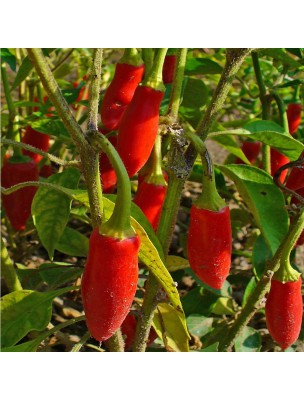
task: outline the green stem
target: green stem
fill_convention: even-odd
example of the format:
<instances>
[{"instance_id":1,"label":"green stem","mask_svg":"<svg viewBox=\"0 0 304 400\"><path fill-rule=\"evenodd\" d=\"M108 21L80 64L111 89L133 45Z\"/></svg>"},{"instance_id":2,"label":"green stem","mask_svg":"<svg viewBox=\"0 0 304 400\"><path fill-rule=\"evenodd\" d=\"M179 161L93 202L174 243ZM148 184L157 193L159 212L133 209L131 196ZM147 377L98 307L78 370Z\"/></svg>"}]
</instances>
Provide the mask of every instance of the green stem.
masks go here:
<instances>
[{"instance_id":1,"label":"green stem","mask_svg":"<svg viewBox=\"0 0 304 400\"><path fill-rule=\"evenodd\" d=\"M145 67L145 75L147 75L150 71L152 67L154 58L154 53L152 48L143 48L142 51L142 56L144 61Z\"/></svg>"},{"instance_id":2,"label":"green stem","mask_svg":"<svg viewBox=\"0 0 304 400\"><path fill-rule=\"evenodd\" d=\"M87 142L81 129L74 117L69 107L69 106L64 98L58 85L43 54L41 49L32 49L28 48L27 51L30 58L52 103L55 107L58 114L62 120L66 128L80 151L87 146Z\"/></svg>"},{"instance_id":3,"label":"green stem","mask_svg":"<svg viewBox=\"0 0 304 400\"><path fill-rule=\"evenodd\" d=\"M169 105L168 109L168 113L173 120L177 121L178 116L178 112L181 100L182 89L183 85L184 73L186 62L188 48L183 48L178 50L177 54L174 78L172 86Z\"/></svg>"},{"instance_id":4,"label":"green stem","mask_svg":"<svg viewBox=\"0 0 304 400\"><path fill-rule=\"evenodd\" d=\"M111 351L120 352L124 352L124 342L120 328L118 331L116 331L114 335L104 342L105 345L107 349L108 349Z\"/></svg>"},{"instance_id":5,"label":"green stem","mask_svg":"<svg viewBox=\"0 0 304 400\"><path fill-rule=\"evenodd\" d=\"M131 212L131 187L128 175L124 165L115 148L107 138L105 135L101 135L98 131L91 131L88 135L88 139L92 145L96 147L99 151L101 150L106 153L117 175L117 196L113 212L109 220L100 227L100 233L107 236L119 238L120 240L134 236L135 232L131 226L130 218Z\"/></svg>"},{"instance_id":6,"label":"green stem","mask_svg":"<svg viewBox=\"0 0 304 400\"><path fill-rule=\"evenodd\" d=\"M9 292L18 291L23 289L16 272L14 266L13 262L10 257L2 237L1 258L1 269L4 280L9 290Z\"/></svg>"},{"instance_id":7,"label":"green stem","mask_svg":"<svg viewBox=\"0 0 304 400\"><path fill-rule=\"evenodd\" d=\"M253 51L251 55L252 59L253 66L256 78L259 89L259 95L262 106L262 120L268 120L270 115L270 97L266 90L264 83L263 78L260 67L259 60L257 52ZM262 147L262 153L263 169L270 174L271 170L270 157L270 146L263 144Z\"/></svg>"},{"instance_id":8,"label":"green stem","mask_svg":"<svg viewBox=\"0 0 304 400\"><path fill-rule=\"evenodd\" d=\"M162 166L161 145L161 137L158 133L151 155L150 160L149 159L150 164L149 166L150 172L145 180L148 184L149 183L156 185L167 186L166 180L165 179L163 175Z\"/></svg>"},{"instance_id":9,"label":"green stem","mask_svg":"<svg viewBox=\"0 0 304 400\"><path fill-rule=\"evenodd\" d=\"M147 75L142 83L143 86L147 86L153 88L154 90L165 91L165 86L163 83L162 74L163 66L166 54L168 49L166 48L162 48L160 49L159 49L154 60L153 65L151 69Z\"/></svg>"},{"instance_id":10,"label":"green stem","mask_svg":"<svg viewBox=\"0 0 304 400\"><path fill-rule=\"evenodd\" d=\"M87 341L91 336L90 332L89 331L85 333L77 344L74 345L71 351L72 352L79 352L80 350Z\"/></svg>"},{"instance_id":11,"label":"green stem","mask_svg":"<svg viewBox=\"0 0 304 400\"><path fill-rule=\"evenodd\" d=\"M119 63L124 63L129 65L138 66L142 65L143 63L143 61L141 57L136 48L126 48L123 56L119 61Z\"/></svg>"},{"instance_id":12,"label":"green stem","mask_svg":"<svg viewBox=\"0 0 304 400\"><path fill-rule=\"evenodd\" d=\"M289 127L286 109L286 107L283 101L277 92L273 92L273 96L277 104L279 112L280 118L280 122L284 129L285 134L289 134Z\"/></svg>"},{"instance_id":13,"label":"green stem","mask_svg":"<svg viewBox=\"0 0 304 400\"><path fill-rule=\"evenodd\" d=\"M65 161L49 153L42 151L42 150L30 145L26 144L22 142L18 142L8 139L2 139L2 144L5 144L13 146L13 147L22 148L33 152L39 154L53 162L59 165L66 166L66 167L73 166L79 168L80 168L81 164L79 161L73 160L69 161Z\"/></svg>"},{"instance_id":14,"label":"green stem","mask_svg":"<svg viewBox=\"0 0 304 400\"><path fill-rule=\"evenodd\" d=\"M287 258L289 263L289 258L290 252L304 228L304 209L302 209L299 216L290 227L288 232L272 259L266 267L266 271L255 288L242 311L234 323L229 330L226 336L220 344L219 351L231 351L236 338L250 321L258 309L262 306L264 297L269 289L269 285L274 272L275 272L280 268L281 264L286 262Z\"/></svg>"},{"instance_id":15,"label":"green stem","mask_svg":"<svg viewBox=\"0 0 304 400\"><path fill-rule=\"evenodd\" d=\"M87 129L95 131L97 130L98 120L98 110L99 94L101 82L101 76L102 54L102 49L98 48L94 49L93 56L93 60L91 72L90 91L89 109L89 113Z\"/></svg>"}]
</instances>

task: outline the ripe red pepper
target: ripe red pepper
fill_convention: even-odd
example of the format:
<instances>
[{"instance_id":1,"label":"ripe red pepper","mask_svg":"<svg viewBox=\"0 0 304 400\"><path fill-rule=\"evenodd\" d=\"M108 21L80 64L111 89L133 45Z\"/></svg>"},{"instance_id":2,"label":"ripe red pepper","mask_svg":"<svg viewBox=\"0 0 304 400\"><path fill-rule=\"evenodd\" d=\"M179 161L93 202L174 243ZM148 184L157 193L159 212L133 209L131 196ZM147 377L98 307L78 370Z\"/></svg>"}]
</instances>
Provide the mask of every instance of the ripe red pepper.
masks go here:
<instances>
[{"instance_id":1,"label":"ripe red pepper","mask_svg":"<svg viewBox=\"0 0 304 400\"><path fill-rule=\"evenodd\" d=\"M131 351L134 340L136 331L136 319L134 315L130 314L128 314L121 326L121 330L122 334L126 337L125 340L125 350L127 351ZM147 346L151 345L154 342L157 337L157 333L155 331L153 327L152 326L149 334Z\"/></svg>"},{"instance_id":2,"label":"ripe red pepper","mask_svg":"<svg viewBox=\"0 0 304 400\"><path fill-rule=\"evenodd\" d=\"M85 268L82 280L82 295L87 325L91 334L96 340L101 341L108 340L118 329L129 312L136 291L138 276L138 254L140 243L139 235L121 240L112 237L101 235L97 229L94 229L90 238L88 259Z\"/></svg>"},{"instance_id":3,"label":"ripe red pepper","mask_svg":"<svg viewBox=\"0 0 304 400\"><path fill-rule=\"evenodd\" d=\"M147 161L150 155L157 136L159 120L159 108L164 95L165 88L162 82L162 69L165 53L160 50L156 57L153 66L143 84L136 89L134 96L121 121L118 132L117 150L127 170L129 177L134 176L144 165Z\"/></svg>"},{"instance_id":4,"label":"ripe red pepper","mask_svg":"<svg viewBox=\"0 0 304 400\"><path fill-rule=\"evenodd\" d=\"M80 102L82 100L88 100L89 98L89 92L86 87L85 85L80 88L78 96L75 102ZM79 84L79 82L75 82L73 83L73 87L74 89L78 88ZM84 82L86 79L84 79L85 77L83 78Z\"/></svg>"},{"instance_id":5,"label":"ripe red pepper","mask_svg":"<svg viewBox=\"0 0 304 400\"><path fill-rule=\"evenodd\" d=\"M261 143L259 142L246 142L248 141L244 142L243 143L241 147L241 148L247 158L250 162L252 164L255 162L260 152L261 147ZM240 159L239 158L236 160L236 164L244 164L244 162Z\"/></svg>"},{"instance_id":6,"label":"ripe red pepper","mask_svg":"<svg viewBox=\"0 0 304 400\"><path fill-rule=\"evenodd\" d=\"M117 181L117 177L115 171L110 162L106 154L107 153L102 152L101 154L100 152L99 162L100 172L100 176L102 187L103 192L106 193L113 193ZM117 144L117 137L112 135L109 139L109 140L113 145L115 148Z\"/></svg>"},{"instance_id":7,"label":"ripe red pepper","mask_svg":"<svg viewBox=\"0 0 304 400\"><path fill-rule=\"evenodd\" d=\"M302 107L301 104L295 103L291 103L290 105L289 103L287 110L287 114L289 129L290 134L292 134L296 132L301 122L301 111Z\"/></svg>"},{"instance_id":8,"label":"ripe red pepper","mask_svg":"<svg viewBox=\"0 0 304 400\"><path fill-rule=\"evenodd\" d=\"M49 150L50 144L50 136L46 134L41 133L35 130L30 126L26 126L26 131L23 137L22 136L22 141L23 143L31 145L37 148L46 152ZM26 155L30 157L37 163L43 158L43 156L39 154L23 149L22 151L24 155Z\"/></svg>"},{"instance_id":9,"label":"ripe red pepper","mask_svg":"<svg viewBox=\"0 0 304 400\"><path fill-rule=\"evenodd\" d=\"M193 205L190 211L190 224L188 238L188 255L190 266L199 278L205 283L215 289L220 289L229 273L231 262L232 242L232 238L230 216L230 211L227 205L218 212L199 208Z\"/></svg>"},{"instance_id":10,"label":"ripe red pepper","mask_svg":"<svg viewBox=\"0 0 304 400\"><path fill-rule=\"evenodd\" d=\"M31 209L32 201L37 189L34 185L17 190L11 194L2 196L3 206L10 221L14 229L18 231L24 230L26 226L26 222L31 213ZM38 172L38 167L34 160L30 159L23 159L23 156L19 162L15 162L15 158L8 159L4 164L2 168L2 183L3 187L8 188L19 183L30 181L39 181Z\"/></svg>"},{"instance_id":11,"label":"ripe red pepper","mask_svg":"<svg viewBox=\"0 0 304 400\"><path fill-rule=\"evenodd\" d=\"M133 97L135 90L142 79L144 72L144 64L137 52L136 49L126 49L124 56L117 65L113 79L106 91L103 99L100 111L101 115L101 119L104 127L110 131L117 129L122 118Z\"/></svg>"},{"instance_id":12,"label":"ripe red pepper","mask_svg":"<svg viewBox=\"0 0 304 400\"><path fill-rule=\"evenodd\" d=\"M270 153L271 161L271 175L274 176L275 172L282 166L290 162L290 160L284 155L280 153L276 150L272 148L271 149L271 155ZM288 169L287 169L283 171L280 176L280 182L283 184L287 175Z\"/></svg>"},{"instance_id":13,"label":"ripe red pepper","mask_svg":"<svg viewBox=\"0 0 304 400\"><path fill-rule=\"evenodd\" d=\"M272 278L270 291L267 298L265 310L266 312L266 322L269 332L272 337L280 346L284 350L293 344L297 339L300 333L302 320L303 308L303 302L301 292L301 285L302 281L300 277L297 281L284 283Z\"/></svg>"},{"instance_id":14,"label":"ripe red pepper","mask_svg":"<svg viewBox=\"0 0 304 400\"><path fill-rule=\"evenodd\" d=\"M174 73L176 61L176 55L170 54L172 55L166 55L163 68L163 73L162 71L163 77L163 81L165 85L168 84L172 83L174 78Z\"/></svg>"},{"instance_id":15,"label":"ripe red pepper","mask_svg":"<svg viewBox=\"0 0 304 400\"><path fill-rule=\"evenodd\" d=\"M292 190L296 191L304 187L304 162L302 166L301 167L301 168L296 167L292 168L292 169L286 183L286 187ZM301 155L304 161L304 150Z\"/></svg>"},{"instance_id":16,"label":"ripe red pepper","mask_svg":"<svg viewBox=\"0 0 304 400\"><path fill-rule=\"evenodd\" d=\"M39 172L39 176L46 178L47 178L52 175L52 166L50 165L46 164L42 166Z\"/></svg>"}]
</instances>

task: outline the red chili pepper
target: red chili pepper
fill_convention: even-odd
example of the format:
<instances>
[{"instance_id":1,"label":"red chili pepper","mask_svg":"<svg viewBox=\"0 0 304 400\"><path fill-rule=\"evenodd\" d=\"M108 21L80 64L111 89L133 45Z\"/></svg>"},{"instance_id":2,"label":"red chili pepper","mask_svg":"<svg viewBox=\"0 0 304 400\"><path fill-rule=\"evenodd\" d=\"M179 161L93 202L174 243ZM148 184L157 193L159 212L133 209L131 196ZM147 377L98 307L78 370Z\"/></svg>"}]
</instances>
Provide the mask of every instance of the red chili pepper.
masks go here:
<instances>
[{"instance_id":1,"label":"red chili pepper","mask_svg":"<svg viewBox=\"0 0 304 400\"><path fill-rule=\"evenodd\" d=\"M13 228L18 231L24 230L26 226L26 222L31 213L31 209L32 201L37 189L34 185L17 190L11 194L2 196L3 204L4 208ZM8 188L19 183L30 181L38 181L38 167L34 160L21 160L21 162L13 162L14 158L6 160L2 168L2 183L3 187Z\"/></svg>"},{"instance_id":2,"label":"red chili pepper","mask_svg":"<svg viewBox=\"0 0 304 400\"><path fill-rule=\"evenodd\" d=\"M172 83L174 78L174 73L176 61L176 55L166 55L164 63L163 70L162 75L163 73L163 81L165 85L168 84Z\"/></svg>"},{"instance_id":3,"label":"red chili pepper","mask_svg":"<svg viewBox=\"0 0 304 400\"><path fill-rule=\"evenodd\" d=\"M87 89L85 93L86 86L82 86L79 91L78 97L77 98L75 102L80 102L82 100L88 100L89 98L89 92ZM79 84L79 82L75 82L73 83L73 87L74 89L78 88ZM83 80L85 80L84 77Z\"/></svg>"},{"instance_id":4,"label":"red chili pepper","mask_svg":"<svg viewBox=\"0 0 304 400\"><path fill-rule=\"evenodd\" d=\"M26 131L23 137L22 136L22 141L23 143L31 145L37 148L46 152L49 150L50 144L50 136L46 134L41 133L35 130L30 126L26 126ZM30 157L37 163L43 158L43 156L39 154L23 149L22 151L24 155L26 155Z\"/></svg>"},{"instance_id":5,"label":"red chili pepper","mask_svg":"<svg viewBox=\"0 0 304 400\"><path fill-rule=\"evenodd\" d=\"M131 351L134 340L136 331L136 319L134 315L130 314L128 314L121 326L121 330L122 334L126 337L125 340L125 350L127 351ZM147 346L151 345L154 342L157 337L157 333L155 331L153 327L152 326L149 334Z\"/></svg>"},{"instance_id":6,"label":"red chili pepper","mask_svg":"<svg viewBox=\"0 0 304 400\"><path fill-rule=\"evenodd\" d=\"M102 235L99 233L98 229L94 229L90 238L88 259L85 268L82 280L82 295L87 325L91 334L96 340L101 341L107 340L110 337L118 330L129 311L136 291L138 276L138 254L140 243L139 235L121 240L115 238Z\"/></svg>"},{"instance_id":7,"label":"red chili pepper","mask_svg":"<svg viewBox=\"0 0 304 400\"><path fill-rule=\"evenodd\" d=\"M218 212L197 208L194 204L190 211L190 224L188 238L188 255L190 266L199 278L205 283L215 289L220 289L229 273L231 263L232 241L230 214L229 206L226 206Z\"/></svg>"},{"instance_id":8,"label":"red chili pepper","mask_svg":"<svg viewBox=\"0 0 304 400\"><path fill-rule=\"evenodd\" d=\"M287 114L289 129L290 134L292 134L296 132L301 122L301 111L302 107L301 104L295 103L291 103L290 105L289 103L287 110Z\"/></svg>"},{"instance_id":9,"label":"red chili pepper","mask_svg":"<svg viewBox=\"0 0 304 400\"><path fill-rule=\"evenodd\" d=\"M110 131L117 129L122 118L133 97L135 90L142 79L144 72L144 66L143 62L135 49L126 49L124 56L117 65L113 79L106 91L103 99L100 111L101 115L101 119L104 127Z\"/></svg>"},{"instance_id":10,"label":"red chili pepper","mask_svg":"<svg viewBox=\"0 0 304 400\"><path fill-rule=\"evenodd\" d=\"M290 162L290 160L284 155L280 153L276 150L272 148L271 149L271 155L270 153L271 161L271 175L274 176L275 172L282 166ZM287 175L288 170L287 169L283 171L282 172L280 176L280 182L282 183L284 182Z\"/></svg>"},{"instance_id":11,"label":"red chili pepper","mask_svg":"<svg viewBox=\"0 0 304 400\"><path fill-rule=\"evenodd\" d=\"M296 191L304 187L304 164L300 167L296 167L292 168L292 169L286 183L286 187L292 190ZM304 161L304 150L301 155Z\"/></svg>"},{"instance_id":12,"label":"red chili pepper","mask_svg":"<svg viewBox=\"0 0 304 400\"><path fill-rule=\"evenodd\" d=\"M297 339L300 333L302 320L303 308L303 302L301 292L301 285L302 281L300 277L297 281L283 283L275 279L272 279L270 292L267 298L265 310L266 312L266 321L269 332L272 337L280 346L284 350L293 344Z\"/></svg>"},{"instance_id":13,"label":"red chili pepper","mask_svg":"<svg viewBox=\"0 0 304 400\"><path fill-rule=\"evenodd\" d=\"M46 164L42 166L39 172L39 176L46 178L47 178L52 175L52 166L50 165Z\"/></svg>"},{"instance_id":14,"label":"red chili pepper","mask_svg":"<svg viewBox=\"0 0 304 400\"><path fill-rule=\"evenodd\" d=\"M110 162L106 154L107 153L102 152L101 154L100 152L99 162L100 172L100 176L102 187L103 192L106 193L113 193L117 181L117 177L115 171ZM117 144L117 137L115 136L110 136L109 140L115 148Z\"/></svg>"},{"instance_id":15,"label":"red chili pepper","mask_svg":"<svg viewBox=\"0 0 304 400\"><path fill-rule=\"evenodd\" d=\"M261 143L259 142L243 142L241 148L247 158L250 162L252 164L255 162L260 152L261 147ZM237 164L244 164L244 163L241 159L237 158L236 163Z\"/></svg>"},{"instance_id":16,"label":"red chili pepper","mask_svg":"<svg viewBox=\"0 0 304 400\"><path fill-rule=\"evenodd\" d=\"M162 69L165 53L159 50L153 66L143 84L137 87L134 96L121 121L118 132L118 137L117 150L127 170L129 177L133 176L144 166L150 155L158 132L159 116L159 110L161 102L164 96L164 92L165 88L162 82Z\"/></svg>"}]
</instances>

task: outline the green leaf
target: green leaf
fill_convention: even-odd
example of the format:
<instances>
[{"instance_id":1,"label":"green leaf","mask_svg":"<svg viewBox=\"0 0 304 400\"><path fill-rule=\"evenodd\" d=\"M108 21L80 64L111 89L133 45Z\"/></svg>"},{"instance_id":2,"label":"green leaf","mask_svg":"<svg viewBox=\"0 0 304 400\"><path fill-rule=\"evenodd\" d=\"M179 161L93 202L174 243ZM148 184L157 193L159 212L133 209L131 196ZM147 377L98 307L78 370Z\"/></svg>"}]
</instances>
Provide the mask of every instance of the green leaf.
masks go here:
<instances>
[{"instance_id":1,"label":"green leaf","mask_svg":"<svg viewBox=\"0 0 304 400\"><path fill-rule=\"evenodd\" d=\"M202 116L202 112L208 100L209 96L209 92L207 87L202 80L194 78L188 78L187 83L185 88L182 102L179 111L180 115L188 122L194 127L196 127Z\"/></svg>"},{"instance_id":2,"label":"green leaf","mask_svg":"<svg viewBox=\"0 0 304 400\"><path fill-rule=\"evenodd\" d=\"M242 301L242 306L243 308L246 304L250 296L254 290L256 286L256 278L254 277L252 277L247 285L245 290L244 293Z\"/></svg>"},{"instance_id":3,"label":"green leaf","mask_svg":"<svg viewBox=\"0 0 304 400\"><path fill-rule=\"evenodd\" d=\"M261 338L259 332L254 329L254 328L246 326L238 336L235 341L234 347L236 352L257 352L260 350L261 344Z\"/></svg>"},{"instance_id":4,"label":"green leaf","mask_svg":"<svg viewBox=\"0 0 304 400\"><path fill-rule=\"evenodd\" d=\"M262 55L265 55L271 57L276 60L281 62L285 65L292 67L297 68L301 67L301 65L298 61L294 60L291 56L287 54L283 48L276 48L272 49L263 49L261 52Z\"/></svg>"},{"instance_id":5,"label":"green leaf","mask_svg":"<svg viewBox=\"0 0 304 400\"><path fill-rule=\"evenodd\" d=\"M59 251L65 254L78 257L87 257L89 248L89 239L85 236L79 232L72 228L66 227L63 232L55 248Z\"/></svg>"},{"instance_id":6,"label":"green leaf","mask_svg":"<svg viewBox=\"0 0 304 400\"><path fill-rule=\"evenodd\" d=\"M200 315L209 316L211 313L219 297L202 287L198 287L193 289L186 295L181 299L184 311L186 316L188 316L191 314L196 314Z\"/></svg>"},{"instance_id":7,"label":"green leaf","mask_svg":"<svg viewBox=\"0 0 304 400\"><path fill-rule=\"evenodd\" d=\"M1 48L0 50L0 54L1 62L6 62L15 73L16 71L16 57L10 52L8 48Z\"/></svg>"},{"instance_id":8,"label":"green leaf","mask_svg":"<svg viewBox=\"0 0 304 400\"><path fill-rule=\"evenodd\" d=\"M277 87L281 88L297 86L302 85L304 84L304 80L299 79L296 79L289 81L285 83L283 83L277 86Z\"/></svg>"},{"instance_id":9,"label":"green leaf","mask_svg":"<svg viewBox=\"0 0 304 400\"><path fill-rule=\"evenodd\" d=\"M43 281L53 288L64 284L72 281L80 277L83 272L83 268L75 267L71 264L62 262L54 262L52 263L44 263L40 265L38 270L40 276Z\"/></svg>"},{"instance_id":10,"label":"green leaf","mask_svg":"<svg viewBox=\"0 0 304 400\"><path fill-rule=\"evenodd\" d=\"M194 314L190 314L187 318L187 324L190 332L194 335L200 338L204 336L212 330L212 325L214 321L214 318L206 317L205 317L201 315Z\"/></svg>"},{"instance_id":11,"label":"green leaf","mask_svg":"<svg viewBox=\"0 0 304 400\"><path fill-rule=\"evenodd\" d=\"M37 268L30 268L18 263L16 263L17 268L16 271L22 285L23 289L33 289L33 290L39 285L43 283L39 274L39 269Z\"/></svg>"},{"instance_id":12,"label":"green leaf","mask_svg":"<svg viewBox=\"0 0 304 400\"><path fill-rule=\"evenodd\" d=\"M1 113L1 124L2 128L6 127L8 125L9 121L9 114L7 113Z\"/></svg>"},{"instance_id":13,"label":"green leaf","mask_svg":"<svg viewBox=\"0 0 304 400\"><path fill-rule=\"evenodd\" d=\"M56 297L71 290L71 288L64 288L56 291L46 292L37 292L29 290L24 290L12 292L2 297L1 300L2 327L1 332L1 342L3 347L9 347L14 345L30 332L34 330L40 331L46 328L46 327L50 321L52 313L52 300Z\"/></svg>"},{"instance_id":14,"label":"green leaf","mask_svg":"<svg viewBox=\"0 0 304 400\"><path fill-rule=\"evenodd\" d=\"M191 276L196 281L198 285L203 287L206 290L212 293L213 294L217 297L231 297L231 293L232 291L231 286L227 280L224 283L221 289L219 290L213 288L207 285L199 279L191 268L189 268L184 272L187 274Z\"/></svg>"},{"instance_id":15,"label":"green leaf","mask_svg":"<svg viewBox=\"0 0 304 400\"><path fill-rule=\"evenodd\" d=\"M203 352L218 352L218 349L219 343L217 342L209 346L198 351Z\"/></svg>"},{"instance_id":16,"label":"green leaf","mask_svg":"<svg viewBox=\"0 0 304 400\"><path fill-rule=\"evenodd\" d=\"M268 244L266 242L263 236L259 235L255 241L253 248L252 262L253 264L253 270L256 276L259 278L262 276L265 270L267 261L271 260L273 256Z\"/></svg>"},{"instance_id":17,"label":"green leaf","mask_svg":"<svg viewBox=\"0 0 304 400\"><path fill-rule=\"evenodd\" d=\"M296 56L300 58L302 58L302 52L304 49L298 48L286 48L287 51Z\"/></svg>"},{"instance_id":18,"label":"green leaf","mask_svg":"<svg viewBox=\"0 0 304 400\"><path fill-rule=\"evenodd\" d=\"M34 67L28 56L26 56L23 60L19 68L16 76L12 86L11 90L13 90L21 84L29 75Z\"/></svg>"},{"instance_id":19,"label":"green leaf","mask_svg":"<svg viewBox=\"0 0 304 400\"><path fill-rule=\"evenodd\" d=\"M68 89L60 90L63 96L67 102L69 104L70 104L74 103L77 99L79 95L81 88L77 89L72 88Z\"/></svg>"},{"instance_id":20,"label":"green leaf","mask_svg":"<svg viewBox=\"0 0 304 400\"><path fill-rule=\"evenodd\" d=\"M190 267L189 262L189 261L181 257L172 255L169 255L166 260L166 266L169 272L173 272L185 269Z\"/></svg>"},{"instance_id":21,"label":"green leaf","mask_svg":"<svg viewBox=\"0 0 304 400\"><path fill-rule=\"evenodd\" d=\"M234 155L246 163L246 164L251 165L250 161L247 158L241 149L239 144L232 136L228 135L225 135L221 136L216 136L211 139L216 142L232 154Z\"/></svg>"},{"instance_id":22,"label":"green leaf","mask_svg":"<svg viewBox=\"0 0 304 400\"><path fill-rule=\"evenodd\" d=\"M241 165L223 165L219 167L224 174L229 178L234 181L240 194L243 198L249 208L255 219L256 223L261 230L265 239L274 253L275 252L287 233L289 220L287 211L285 207L285 200L283 195L279 188L274 184L271 176L264 171L253 166Z\"/></svg>"},{"instance_id":23,"label":"green leaf","mask_svg":"<svg viewBox=\"0 0 304 400\"><path fill-rule=\"evenodd\" d=\"M212 313L216 315L231 315L235 314L237 307L237 305L235 301L231 298L223 297L219 297L212 310Z\"/></svg>"},{"instance_id":24,"label":"green leaf","mask_svg":"<svg viewBox=\"0 0 304 400\"><path fill-rule=\"evenodd\" d=\"M55 249L65 228L68 221L71 207L71 200L57 191L44 187L40 187L36 193L32 205L32 213L34 224L37 230L41 242L48 252L50 259L52 259L54 254ZM54 183L69 188L76 188L80 177L80 173L78 169L74 168L66 168L63 173L52 175L45 182Z\"/></svg>"},{"instance_id":25,"label":"green leaf","mask_svg":"<svg viewBox=\"0 0 304 400\"><path fill-rule=\"evenodd\" d=\"M194 58L190 57L188 58L187 58L185 70L185 75L191 76L194 75L216 74L221 74L223 69L222 68L219 64L214 61L211 60L206 58Z\"/></svg>"},{"instance_id":26,"label":"green leaf","mask_svg":"<svg viewBox=\"0 0 304 400\"><path fill-rule=\"evenodd\" d=\"M153 320L153 324L154 328L159 336L163 338L164 345L168 351L181 352L189 352L189 342L190 336L184 321L180 313L175 310L170 304L164 303L159 303L157 306L157 311L154 316Z\"/></svg>"},{"instance_id":27,"label":"green leaf","mask_svg":"<svg viewBox=\"0 0 304 400\"><path fill-rule=\"evenodd\" d=\"M67 141L72 143L72 141L68 132L64 126L61 120L48 118L46 119L41 118L41 119L35 121L29 122L30 126L34 129L41 133L43 133L58 137L63 137L66 143Z\"/></svg>"}]
</instances>

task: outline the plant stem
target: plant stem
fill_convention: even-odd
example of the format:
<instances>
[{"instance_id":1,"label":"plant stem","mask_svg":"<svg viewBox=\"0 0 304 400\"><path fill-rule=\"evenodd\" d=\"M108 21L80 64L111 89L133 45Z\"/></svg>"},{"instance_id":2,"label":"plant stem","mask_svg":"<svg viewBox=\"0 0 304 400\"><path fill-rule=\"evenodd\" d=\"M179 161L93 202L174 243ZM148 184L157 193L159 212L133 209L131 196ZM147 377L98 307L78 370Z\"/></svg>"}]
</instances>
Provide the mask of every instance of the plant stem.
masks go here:
<instances>
[{"instance_id":1,"label":"plant stem","mask_svg":"<svg viewBox=\"0 0 304 400\"><path fill-rule=\"evenodd\" d=\"M304 228L304 209L302 209L298 218L290 227L288 232L272 259L266 267L266 271L255 288L242 311L228 332L226 336L219 346L219 351L231 351L237 337L249 322L256 312L262 305L263 299L268 290L271 279L273 275L279 268L282 262L287 256L289 261L290 252Z\"/></svg>"},{"instance_id":2,"label":"plant stem","mask_svg":"<svg viewBox=\"0 0 304 400\"><path fill-rule=\"evenodd\" d=\"M258 55L257 51L253 51L251 55L255 74L257 82L259 89L259 95L262 106L262 120L269 120L270 110L270 97L267 93L260 67ZM263 144L262 147L262 156L263 166L264 170L270 174L271 169L270 165L270 146Z\"/></svg>"},{"instance_id":3,"label":"plant stem","mask_svg":"<svg viewBox=\"0 0 304 400\"><path fill-rule=\"evenodd\" d=\"M283 101L277 92L273 92L273 96L277 104L279 112L281 125L283 126L284 130L285 133L289 134L289 127L286 109L286 107Z\"/></svg>"},{"instance_id":4,"label":"plant stem","mask_svg":"<svg viewBox=\"0 0 304 400\"><path fill-rule=\"evenodd\" d=\"M157 235L164 250L165 257L167 256L173 233L183 187L192 168L197 154L194 146L190 145L185 154L180 140L174 140L169 155L169 163L170 167L169 174L169 183L165 200L157 232ZM219 82L210 104L205 115L199 124L196 133L204 140L206 139L211 125L217 114L222 107L232 83L234 77L241 65L245 57L250 53L251 49L231 49L227 51L226 63ZM147 287L140 316L137 325L133 348L133 351L145 351L146 343L149 333L154 313L158 302L157 297L159 286L154 277L150 274L147 281Z\"/></svg>"},{"instance_id":5,"label":"plant stem","mask_svg":"<svg viewBox=\"0 0 304 400\"><path fill-rule=\"evenodd\" d=\"M184 73L186 62L188 48L182 48L177 51L177 56L173 82L172 87L169 104L168 111L169 116L176 122L178 118L178 112L181 100L181 96L183 83Z\"/></svg>"},{"instance_id":6,"label":"plant stem","mask_svg":"<svg viewBox=\"0 0 304 400\"><path fill-rule=\"evenodd\" d=\"M89 109L89 113L87 129L89 130L97 131L98 117L98 110L99 94L101 82L101 74L102 56L103 50L98 48L94 49L93 56L93 60L91 74L90 92Z\"/></svg>"},{"instance_id":7,"label":"plant stem","mask_svg":"<svg viewBox=\"0 0 304 400\"><path fill-rule=\"evenodd\" d=\"M75 160L67 161L61 159L53 155L35 147L31 145L25 144L27 143L18 142L8 139L3 139L1 144L5 144L10 145L14 147L23 148L43 156L57 164L60 165L68 167L69 166L80 167L80 162Z\"/></svg>"},{"instance_id":8,"label":"plant stem","mask_svg":"<svg viewBox=\"0 0 304 400\"><path fill-rule=\"evenodd\" d=\"M52 69L52 73L53 72L61 66L70 56L73 52L74 50L74 48L70 49L64 56L65 57L62 57Z\"/></svg>"},{"instance_id":9,"label":"plant stem","mask_svg":"<svg viewBox=\"0 0 304 400\"><path fill-rule=\"evenodd\" d=\"M9 292L18 291L23 289L16 272L14 266L13 262L10 257L2 237L1 258L1 269L4 280L9 290Z\"/></svg>"},{"instance_id":10,"label":"plant stem","mask_svg":"<svg viewBox=\"0 0 304 400\"><path fill-rule=\"evenodd\" d=\"M166 48L162 48L160 49L159 49L154 60L153 65L149 72L142 83L145 86L151 87L155 90L165 91L165 87L163 83L162 74L163 66L166 54L168 49Z\"/></svg>"},{"instance_id":11,"label":"plant stem","mask_svg":"<svg viewBox=\"0 0 304 400\"><path fill-rule=\"evenodd\" d=\"M142 56L144 61L145 67L145 74L147 75L150 71L153 64L154 56L153 49L151 48L143 48L142 51Z\"/></svg>"},{"instance_id":12,"label":"plant stem","mask_svg":"<svg viewBox=\"0 0 304 400\"><path fill-rule=\"evenodd\" d=\"M74 345L71 351L72 352L79 352L80 350L87 341L91 336L90 332L89 331L85 333L77 344Z\"/></svg>"}]
</instances>

